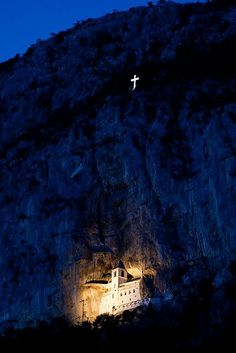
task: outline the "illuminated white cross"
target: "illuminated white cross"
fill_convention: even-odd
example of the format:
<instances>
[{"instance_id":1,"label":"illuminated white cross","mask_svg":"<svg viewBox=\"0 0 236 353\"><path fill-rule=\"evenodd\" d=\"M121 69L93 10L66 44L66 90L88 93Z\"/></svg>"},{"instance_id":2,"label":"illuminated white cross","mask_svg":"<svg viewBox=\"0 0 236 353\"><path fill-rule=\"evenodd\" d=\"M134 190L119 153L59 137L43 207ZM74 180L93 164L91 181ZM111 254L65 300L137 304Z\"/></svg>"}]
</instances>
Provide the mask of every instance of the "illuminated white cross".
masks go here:
<instances>
[{"instance_id":1,"label":"illuminated white cross","mask_svg":"<svg viewBox=\"0 0 236 353\"><path fill-rule=\"evenodd\" d=\"M131 82L133 82L133 90L137 89L136 88L136 81L140 80L139 79L139 76L138 78L135 74L133 79L131 79Z\"/></svg>"}]
</instances>

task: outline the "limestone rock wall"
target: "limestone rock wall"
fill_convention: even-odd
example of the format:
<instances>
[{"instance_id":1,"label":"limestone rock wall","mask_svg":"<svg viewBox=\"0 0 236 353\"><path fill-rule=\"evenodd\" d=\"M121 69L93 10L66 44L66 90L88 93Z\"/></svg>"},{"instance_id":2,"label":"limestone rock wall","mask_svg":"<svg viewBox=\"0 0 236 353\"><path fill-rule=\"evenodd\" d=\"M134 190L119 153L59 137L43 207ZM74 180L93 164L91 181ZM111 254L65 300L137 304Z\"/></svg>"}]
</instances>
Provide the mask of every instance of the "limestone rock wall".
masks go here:
<instances>
[{"instance_id":1,"label":"limestone rock wall","mask_svg":"<svg viewBox=\"0 0 236 353\"><path fill-rule=\"evenodd\" d=\"M0 322L16 326L32 325L37 321L66 313L72 319L78 314L78 302L82 293L81 286L89 277L100 277L108 272L114 259L121 258L129 271L135 275L141 270L144 274L146 286L153 296L171 291L181 294L208 271L224 275L229 262L235 258L236 176L236 111L235 44L236 32L235 21L236 11L234 7L227 10L214 10L208 5L195 5L185 6L169 3L161 6L135 8L126 13L113 14L97 20L90 20L30 48L24 56L0 65L0 224ZM140 76L139 88L131 93L130 80L134 73ZM98 247L107 247L94 266L93 255Z\"/></svg>"}]
</instances>

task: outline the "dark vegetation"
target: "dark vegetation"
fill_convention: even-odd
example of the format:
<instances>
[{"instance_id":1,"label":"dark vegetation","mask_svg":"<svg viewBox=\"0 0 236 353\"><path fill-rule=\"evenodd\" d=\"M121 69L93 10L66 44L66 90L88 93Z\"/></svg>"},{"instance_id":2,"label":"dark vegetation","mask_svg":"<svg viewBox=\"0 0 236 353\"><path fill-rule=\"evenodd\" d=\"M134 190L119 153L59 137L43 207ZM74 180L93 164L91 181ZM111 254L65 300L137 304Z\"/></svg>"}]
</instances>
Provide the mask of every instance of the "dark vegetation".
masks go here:
<instances>
[{"instance_id":1,"label":"dark vegetation","mask_svg":"<svg viewBox=\"0 0 236 353\"><path fill-rule=\"evenodd\" d=\"M2 73L11 72L13 70L15 63L19 60L20 56L18 53L16 56L2 63L0 63L0 74Z\"/></svg>"},{"instance_id":2,"label":"dark vegetation","mask_svg":"<svg viewBox=\"0 0 236 353\"><path fill-rule=\"evenodd\" d=\"M234 0L210 0L212 1L208 1L212 6L218 8L218 7L221 8L227 8L232 5L236 4L236 1Z\"/></svg>"},{"instance_id":3,"label":"dark vegetation","mask_svg":"<svg viewBox=\"0 0 236 353\"><path fill-rule=\"evenodd\" d=\"M234 346L236 330L236 307L235 303L236 295L236 266L233 260L230 266L232 277L219 291L225 296L224 308L218 309L218 317L213 317L215 295L211 276L205 277L196 287L195 291L184 304L181 313L164 305L157 313L151 305L146 309L137 309L131 312L126 310L122 315L114 317L105 314L98 317L93 324L86 322L72 327L64 318L53 319L50 323L41 322L34 328L26 328L21 330L7 329L0 339L0 352L27 352L47 350L58 351L63 347L68 351L76 349L80 351L103 353L114 352L143 352L147 351L165 353L193 352L197 353L230 351L230 347Z\"/></svg>"},{"instance_id":4,"label":"dark vegetation","mask_svg":"<svg viewBox=\"0 0 236 353\"><path fill-rule=\"evenodd\" d=\"M192 281L191 288L184 287L190 292L186 300L184 296L176 294L174 299L175 303L166 302L156 309L151 303L147 308L138 308L132 311L125 311L122 315L112 316L105 314L101 315L92 323L86 322L72 326L64 317L54 319L49 322L39 322L34 328L28 327L20 330L9 328L0 337L0 351L5 353L41 351L46 350L59 351L63 346L68 352L76 347L78 351L104 353L115 352L143 352L147 351L165 353L188 353L225 352L229 352L235 341L236 327L236 261L232 260L229 265L227 279L223 280L219 286L215 280L215 275L208 270L199 281ZM177 270L173 278L174 283L181 283L181 278L192 268L184 267Z\"/></svg>"}]
</instances>

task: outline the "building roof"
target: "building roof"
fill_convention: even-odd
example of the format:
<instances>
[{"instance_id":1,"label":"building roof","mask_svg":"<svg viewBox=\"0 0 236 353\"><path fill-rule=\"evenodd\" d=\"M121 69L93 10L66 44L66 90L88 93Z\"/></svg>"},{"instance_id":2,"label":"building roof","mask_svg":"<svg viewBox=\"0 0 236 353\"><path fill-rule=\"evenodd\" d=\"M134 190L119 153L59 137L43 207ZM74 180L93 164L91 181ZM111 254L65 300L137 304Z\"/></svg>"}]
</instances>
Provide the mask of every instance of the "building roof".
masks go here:
<instances>
[{"instance_id":1,"label":"building roof","mask_svg":"<svg viewBox=\"0 0 236 353\"><path fill-rule=\"evenodd\" d=\"M122 261L120 260L116 262L113 268L113 269L120 268L125 269L126 270L124 265Z\"/></svg>"}]
</instances>

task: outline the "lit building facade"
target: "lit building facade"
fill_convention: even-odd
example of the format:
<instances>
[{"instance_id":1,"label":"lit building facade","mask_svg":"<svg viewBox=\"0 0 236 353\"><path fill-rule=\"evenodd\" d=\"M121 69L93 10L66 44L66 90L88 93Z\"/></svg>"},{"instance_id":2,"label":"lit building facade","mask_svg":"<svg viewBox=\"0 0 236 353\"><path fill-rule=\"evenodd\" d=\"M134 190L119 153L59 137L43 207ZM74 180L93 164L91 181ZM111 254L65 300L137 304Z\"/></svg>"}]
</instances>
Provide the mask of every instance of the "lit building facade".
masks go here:
<instances>
[{"instance_id":1,"label":"lit building facade","mask_svg":"<svg viewBox=\"0 0 236 353\"><path fill-rule=\"evenodd\" d=\"M146 305L149 303L149 299L142 299L141 294L141 290L140 286L141 282L141 278L132 280L128 280L128 274L122 262L120 260L117 265L112 271L111 282L103 286L104 290L101 301L99 309L99 314L103 314L106 313L114 315L125 310L130 310L137 307L141 305Z\"/></svg>"}]
</instances>

